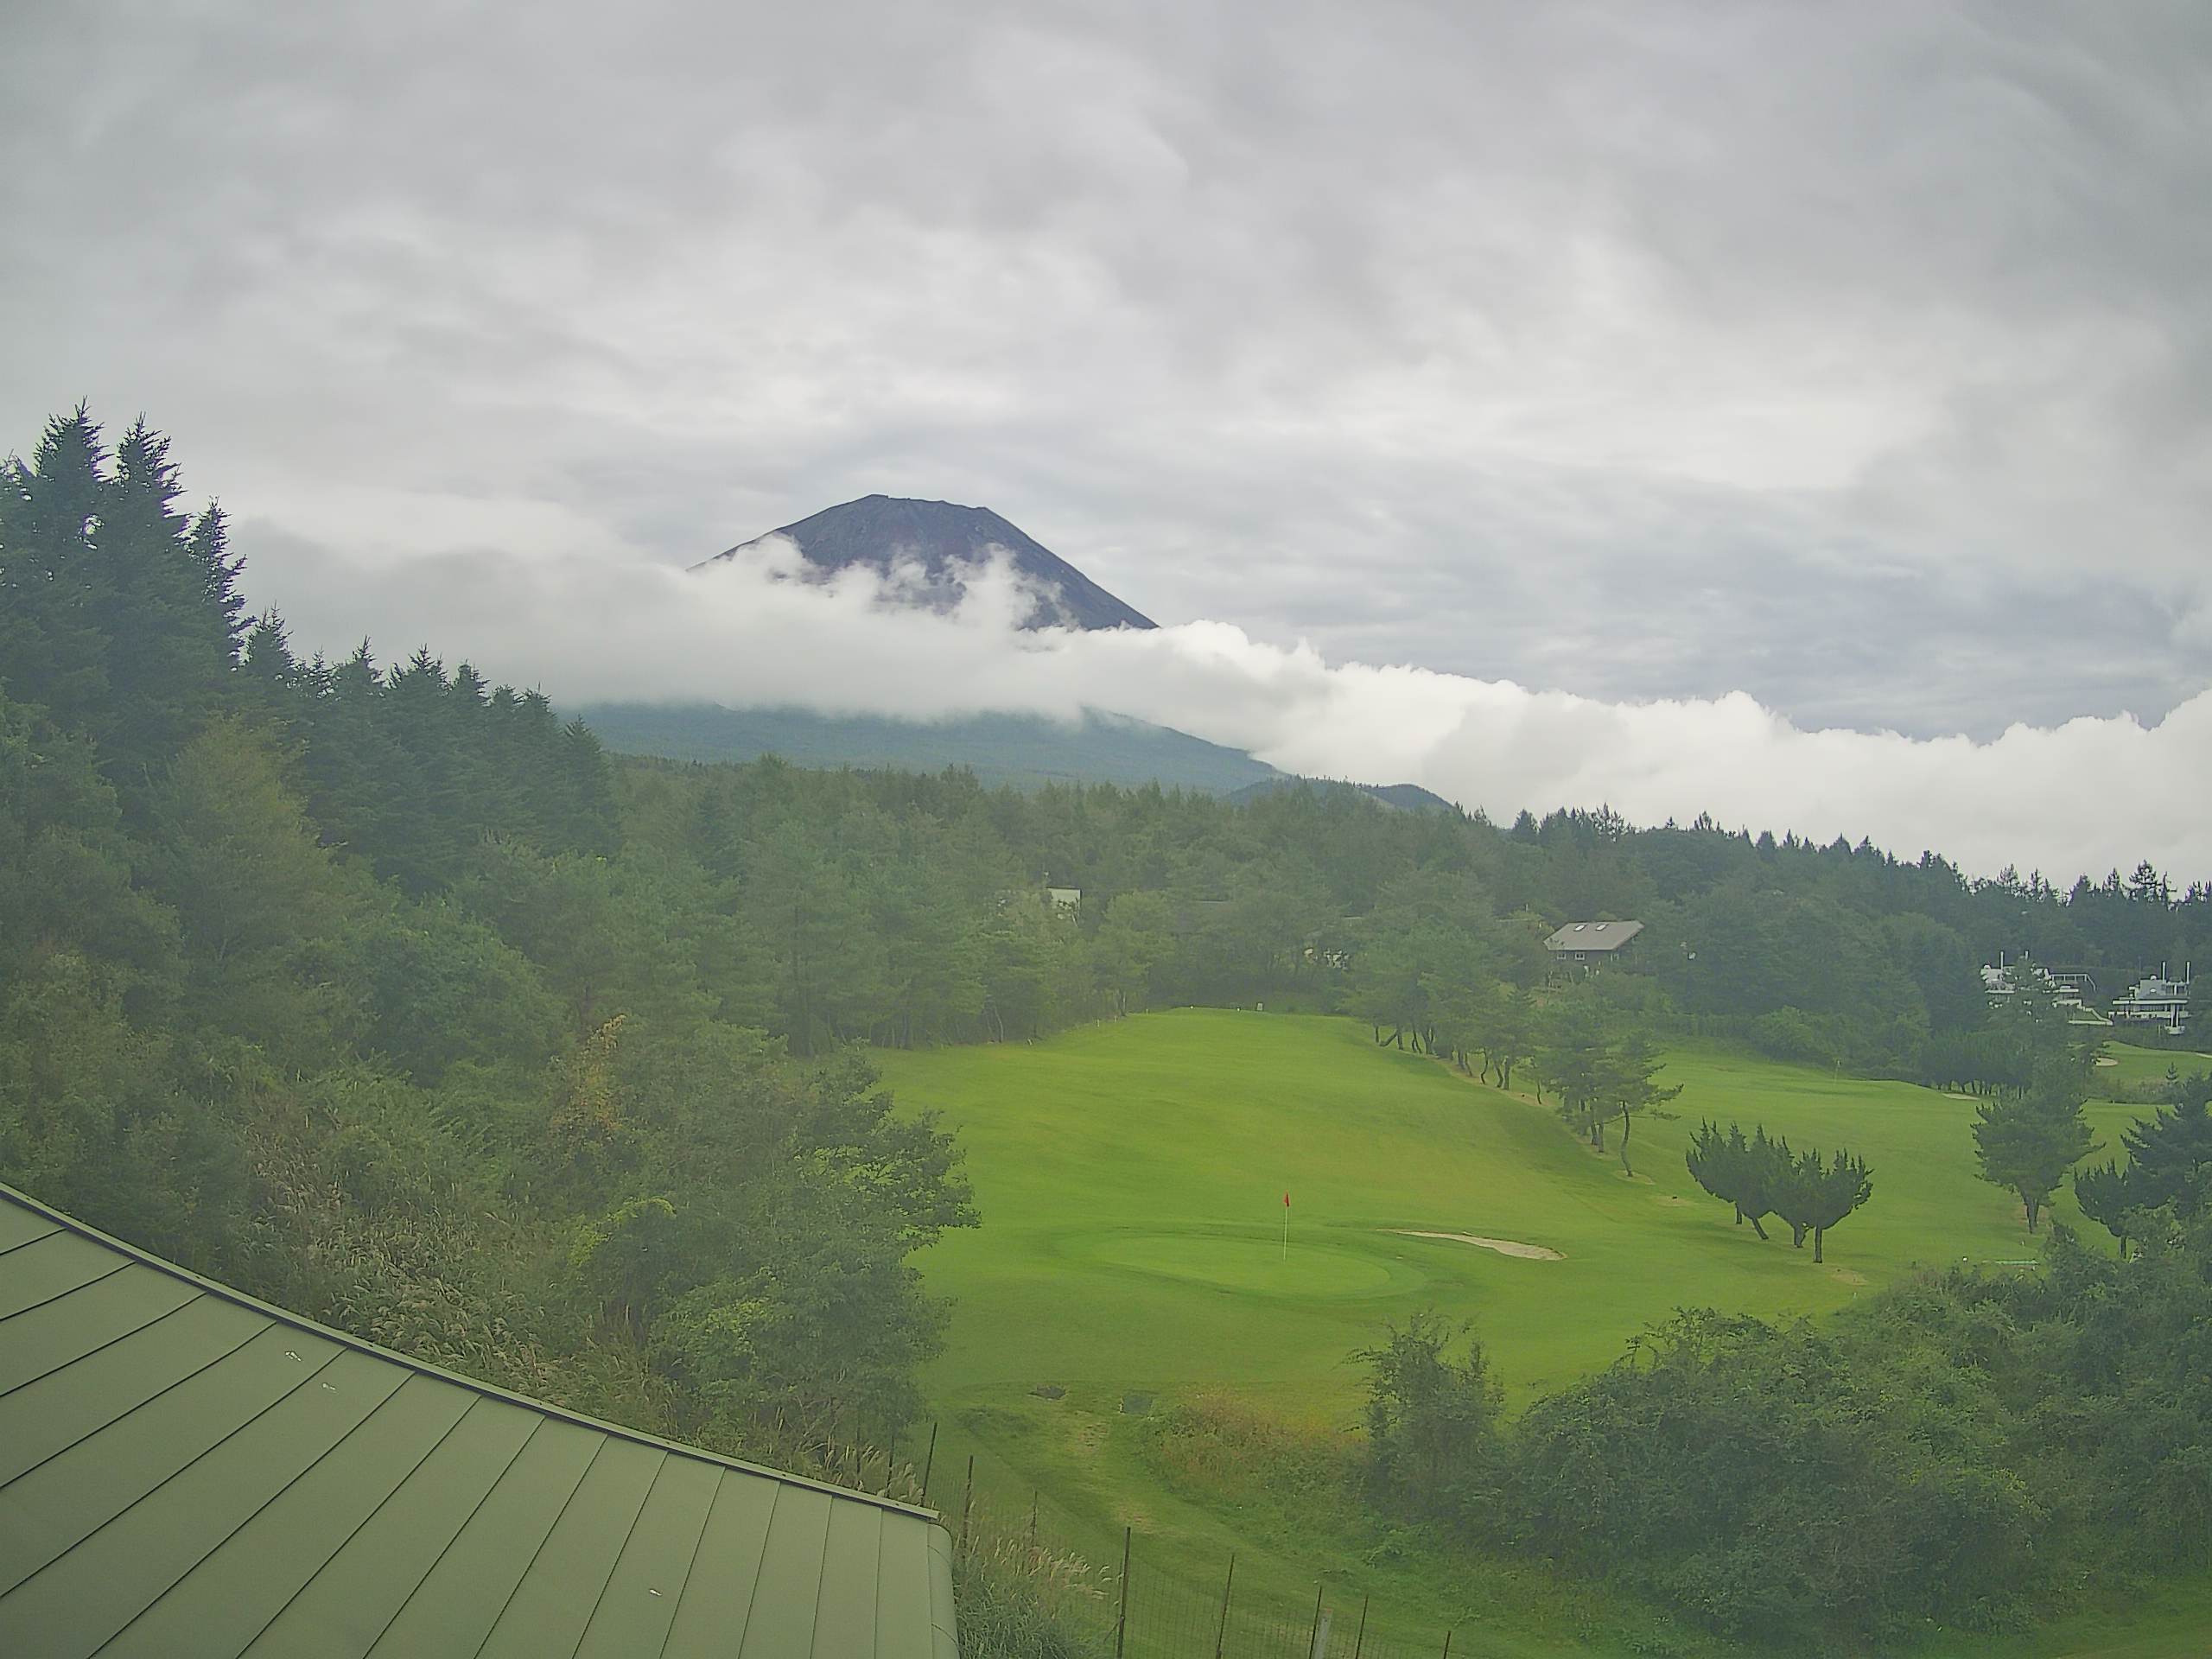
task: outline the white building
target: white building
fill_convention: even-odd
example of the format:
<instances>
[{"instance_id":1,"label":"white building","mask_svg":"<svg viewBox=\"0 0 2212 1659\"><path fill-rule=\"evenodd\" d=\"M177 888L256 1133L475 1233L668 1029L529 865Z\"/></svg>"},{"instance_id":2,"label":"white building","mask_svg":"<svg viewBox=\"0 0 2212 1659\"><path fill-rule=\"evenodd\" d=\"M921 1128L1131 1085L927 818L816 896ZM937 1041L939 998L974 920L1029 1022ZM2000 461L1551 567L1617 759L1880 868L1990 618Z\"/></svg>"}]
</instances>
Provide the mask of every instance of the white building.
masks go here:
<instances>
[{"instance_id":1,"label":"white building","mask_svg":"<svg viewBox=\"0 0 2212 1659\"><path fill-rule=\"evenodd\" d=\"M2085 973L2053 974L2024 957L2016 962L1982 966L1980 971L1985 992L1993 1007L2002 1006L2005 1000L2015 995L2025 979L2031 979L2050 995L2056 1006L2067 1011L2070 1025L2106 1026L2112 1022L2097 1013L2084 999L2095 989L2094 980Z\"/></svg>"},{"instance_id":2,"label":"white building","mask_svg":"<svg viewBox=\"0 0 2212 1659\"><path fill-rule=\"evenodd\" d=\"M2158 1026L2172 1036L2183 1034L2187 1027L2191 982L2151 975L2138 982L2128 993L2113 1001L2112 1015L2116 1021Z\"/></svg>"}]
</instances>

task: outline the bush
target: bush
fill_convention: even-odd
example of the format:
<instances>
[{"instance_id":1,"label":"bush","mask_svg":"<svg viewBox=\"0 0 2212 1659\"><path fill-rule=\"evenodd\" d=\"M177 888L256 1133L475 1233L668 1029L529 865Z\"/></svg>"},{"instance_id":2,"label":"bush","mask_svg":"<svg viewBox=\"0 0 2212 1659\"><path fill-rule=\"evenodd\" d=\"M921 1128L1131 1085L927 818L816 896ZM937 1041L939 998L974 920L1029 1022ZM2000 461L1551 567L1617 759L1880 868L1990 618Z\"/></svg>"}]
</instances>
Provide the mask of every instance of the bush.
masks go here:
<instances>
[{"instance_id":1,"label":"bush","mask_svg":"<svg viewBox=\"0 0 2212 1659\"><path fill-rule=\"evenodd\" d=\"M1786 1007L1758 1018L1751 1025L1751 1040L1759 1052L1776 1059L1840 1068L1845 1060L1843 1036L1834 1016L1812 1016L1795 1007Z\"/></svg>"},{"instance_id":2,"label":"bush","mask_svg":"<svg viewBox=\"0 0 2212 1659\"><path fill-rule=\"evenodd\" d=\"M1370 1372L1367 1419L1370 1489L1385 1507L1421 1518L1463 1518L1486 1507L1494 1494L1503 1392L1490 1374L1486 1351L1473 1340L1456 1360L1445 1351L1467 1328L1450 1325L1432 1312L1416 1313L1403 1327L1392 1326L1382 1345L1354 1354Z\"/></svg>"},{"instance_id":3,"label":"bush","mask_svg":"<svg viewBox=\"0 0 2212 1659\"><path fill-rule=\"evenodd\" d=\"M1496 1427L1478 1351L1455 1365L1443 1357L1446 1329L1427 1317L1370 1351L1370 1494L1394 1518L1443 1521L1583 1573L1610 1578L1768 1650L1858 1649L1937 1624L1961 1630L2005 1629L2147 1569L2197 1572L2212 1558L2212 1221L2171 1221L2125 1263L2055 1230L2038 1274L1923 1275L1827 1319L1777 1325L1705 1310L1684 1312L1639 1339L1607 1370L1540 1401L1507 1430Z\"/></svg>"}]
</instances>

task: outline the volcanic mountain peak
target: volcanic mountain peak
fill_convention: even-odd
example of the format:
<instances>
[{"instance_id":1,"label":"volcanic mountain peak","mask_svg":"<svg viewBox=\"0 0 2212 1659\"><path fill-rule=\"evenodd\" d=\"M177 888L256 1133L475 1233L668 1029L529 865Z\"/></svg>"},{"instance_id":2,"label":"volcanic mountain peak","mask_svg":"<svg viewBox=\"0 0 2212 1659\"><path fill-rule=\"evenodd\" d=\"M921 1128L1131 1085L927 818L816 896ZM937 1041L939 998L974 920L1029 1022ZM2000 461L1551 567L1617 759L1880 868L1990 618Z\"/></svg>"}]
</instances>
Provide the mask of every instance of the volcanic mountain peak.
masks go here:
<instances>
[{"instance_id":1,"label":"volcanic mountain peak","mask_svg":"<svg viewBox=\"0 0 2212 1659\"><path fill-rule=\"evenodd\" d=\"M987 557L992 549L1003 549L1016 569L1046 594L1024 625L1030 627L1064 626L1084 629L1152 628L1156 625L998 514L988 510L950 503L874 494L831 507L768 533L791 539L808 565L825 574L863 564L888 575L897 566L919 569L922 575L921 601L941 610L957 606L964 592L957 570ZM708 565L734 557L767 537L764 535L716 556Z\"/></svg>"}]
</instances>

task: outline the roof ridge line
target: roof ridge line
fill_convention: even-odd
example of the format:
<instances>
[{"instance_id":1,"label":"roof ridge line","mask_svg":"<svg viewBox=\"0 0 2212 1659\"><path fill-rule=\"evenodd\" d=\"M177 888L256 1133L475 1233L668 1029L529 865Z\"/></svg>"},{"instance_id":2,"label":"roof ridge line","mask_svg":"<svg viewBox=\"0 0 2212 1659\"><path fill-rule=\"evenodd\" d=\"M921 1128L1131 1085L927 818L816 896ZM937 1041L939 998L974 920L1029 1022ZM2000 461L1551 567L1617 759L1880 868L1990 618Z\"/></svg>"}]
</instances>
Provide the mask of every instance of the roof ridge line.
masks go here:
<instances>
[{"instance_id":1,"label":"roof ridge line","mask_svg":"<svg viewBox=\"0 0 2212 1659\"><path fill-rule=\"evenodd\" d=\"M265 1301L185 1268L90 1225L1 1181L0 1198L41 1215L67 1230L118 1252L139 1263L198 1287L201 1291L282 1324L465 1389L601 1433L757 1477L817 1491L830 1496L942 1524L941 1512L867 1491L844 1488L806 1476L675 1441L507 1389L394 1351Z\"/></svg>"}]
</instances>

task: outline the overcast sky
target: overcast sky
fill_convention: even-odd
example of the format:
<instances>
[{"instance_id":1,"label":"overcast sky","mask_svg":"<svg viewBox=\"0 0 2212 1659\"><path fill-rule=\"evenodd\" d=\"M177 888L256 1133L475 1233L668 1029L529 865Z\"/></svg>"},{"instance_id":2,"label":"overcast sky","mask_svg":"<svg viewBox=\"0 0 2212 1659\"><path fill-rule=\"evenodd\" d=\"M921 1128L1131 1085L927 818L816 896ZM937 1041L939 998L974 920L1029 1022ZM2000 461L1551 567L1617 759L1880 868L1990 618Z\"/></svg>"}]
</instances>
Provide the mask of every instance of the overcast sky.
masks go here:
<instances>
[{"instance_id":1,"label":"overcast sky","mask_svg":"<svg viewBox=\"0 0 2212 1659\"><path fill-rule=\"evenodd\" d=\"M1808 821L1966 753L2021 791L2023 865L2038 855L2038 817L2082 813L2077 772L2018 769L2033 736L2079 717L2107 759L2139 741L2200 778L2212 748L2212 9L2201 2L2100 4L115 4L34 0L11 16L0 55L0 448L29 448L41 416L87 397L119 423L141 410L175 436L185 472L233 512L252 597L285 610L310 644L375 624L396 652L467 613L441 583L492 571L530 601L486 612L478 639L440 641L496 675L542 677L556 690L716 691L712 663L585 633L564 653L512 619L573 603L598 572L683 565L837 500L875 491L987 505L1167 623L1232 624L1252 661L1411 665L1439 720L1528 691L1570 694L1620 729L1700 709L1650 799L1761 807L1778 768L1728 711L1743 709L1805 756L1862 757L1851 777L1770 809ZM1631 746L1558 755L1514 786L1616 798L1650 769ZM2164 800L2134 840L2212 868L2212 785ZM1135 709L1142 690L1071 668L1065 687L1232 741L1241 729L1226 695ZM1903 842L1965 834L1972 802L1899 811ZM1475 749L1422 762L1459 794L1503 787ZM2117 858L2128 834L2046 841L2050 857ZM1967 735L1982 747L1850 746L1843 734ZM797 696L840 696L839 668L794 663ZM1347 733L1332 755L1352 772L1376 734ZM1205 658L1218 629L1177 630L1174 648Z\"/></svg>"}]
</instances>

